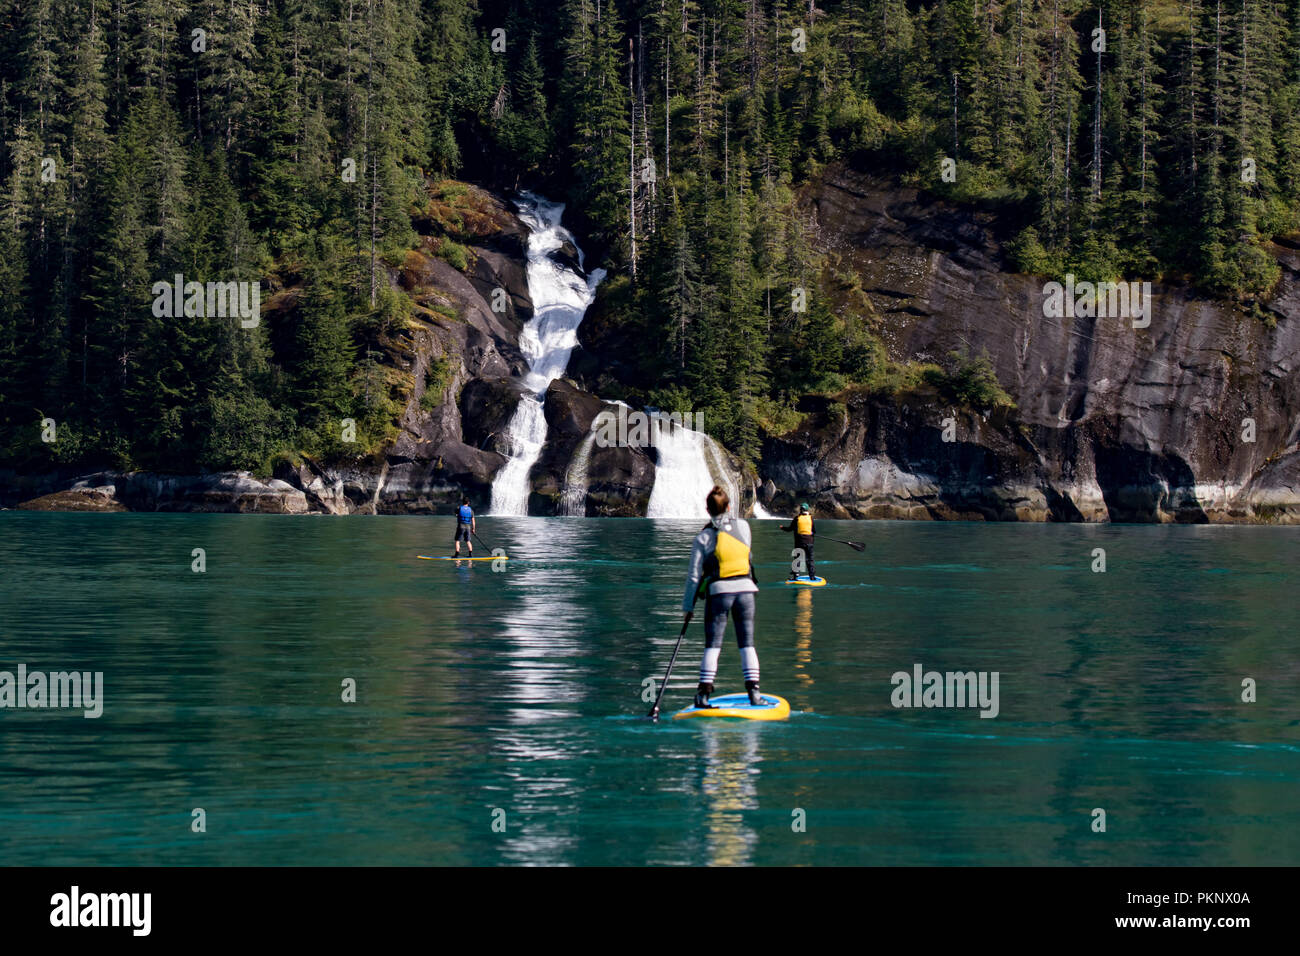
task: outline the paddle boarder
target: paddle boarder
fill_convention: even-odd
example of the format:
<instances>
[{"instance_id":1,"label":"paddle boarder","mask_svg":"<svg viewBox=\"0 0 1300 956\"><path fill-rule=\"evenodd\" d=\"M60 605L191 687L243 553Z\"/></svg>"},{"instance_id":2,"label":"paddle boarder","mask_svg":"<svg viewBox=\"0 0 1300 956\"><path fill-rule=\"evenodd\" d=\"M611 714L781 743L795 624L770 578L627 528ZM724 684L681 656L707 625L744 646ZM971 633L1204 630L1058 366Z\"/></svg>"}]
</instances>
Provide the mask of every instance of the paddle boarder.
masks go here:
<instances>
[{"instance_id":1,"label":"paddle boarder","mask_svg":"<svg viewBox=\"0 0 1300 956\"><path fill-rule=\"evenodd\" d=\"M468 556L472 557L472 548L471 533L476 532L475 518L467 496L463 496L461 505L457 513L457 526L454 541L455 557L460 557L460 544L462 540L467 544Z\"/></svg>"},{"instance_id":2,"label":"paddle boarder","mask_svg":"<svg viewBox=\"0 0 1300 956\"><path fill-rule=\"evenodd\" d=\"M805 502L799 505L799 513L793 521L789 524L781 526L780 531L794 531L795 548L803 549L807 568L807 575L811 580L816 580L814 564L814 547L815 523L811 515L809 504ZM789 580L795 580L797 576L796 572L792 569Z\"/></svg>"},{"instance_id":3,"label":"paddle boarder","mask_svg":"<svg viewBox=\"0 0 1300 956\"><path fill-rule=\"evenodd\" d=\"M696 708L709 709L728 615L734 620L746 689L752 706L761 706L765 703L759 691L759 661L754 644L755 594L758 590L752 562L752 537L748 522L728 514L730 502L728 493L716 484L705 498L710 521L694 540L682 607L685 614L683 627L691 621L696 598L702 593L706 596L705 615L706 643L700 667L699 685L694 702Z\"/></svg>"}]
</instances>

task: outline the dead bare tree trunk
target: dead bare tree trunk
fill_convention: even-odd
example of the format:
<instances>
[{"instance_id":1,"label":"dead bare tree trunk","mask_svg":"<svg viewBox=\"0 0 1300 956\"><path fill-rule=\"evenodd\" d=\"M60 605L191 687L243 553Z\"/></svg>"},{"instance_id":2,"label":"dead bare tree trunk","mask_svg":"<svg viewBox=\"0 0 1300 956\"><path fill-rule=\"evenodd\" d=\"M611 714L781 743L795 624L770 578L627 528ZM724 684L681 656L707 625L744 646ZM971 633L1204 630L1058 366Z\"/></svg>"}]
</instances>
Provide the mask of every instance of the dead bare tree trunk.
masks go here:
<instances>
[{"instance_id":1,"label":"dead bare tree trunk","mask_svg":"<svg viewBox=\"0 0 1300 956\"><path fill-rule=\"evenodd\" d=\"M636 100L633 80L635 60L632 41L630 36L628 40L629 58L629 100L631 111L631 133L629 139L629 193L630 239L631 244L629 265L631 278L635 281L637 269L636 183L635 157L636 137Z\"/></svg>"},{"instance_id":2,"label":"dead bare tree trunk","mask_svg":"<svg viewBox=\"0 0 1300 956\"><path fill-rule=\"evenodd\" d=\"M1095 93L1093 160L1092 181L1092 197L1094 201L1099 201L1101 197L1102 185L1102 159L1101 140L1102 132L1101 109L1102 87L1102 46L1098 45L1097 52L1096 84ZM1098 31L1103 29L1101 8L1098 12Z\"/></svg>"}]
</instances>

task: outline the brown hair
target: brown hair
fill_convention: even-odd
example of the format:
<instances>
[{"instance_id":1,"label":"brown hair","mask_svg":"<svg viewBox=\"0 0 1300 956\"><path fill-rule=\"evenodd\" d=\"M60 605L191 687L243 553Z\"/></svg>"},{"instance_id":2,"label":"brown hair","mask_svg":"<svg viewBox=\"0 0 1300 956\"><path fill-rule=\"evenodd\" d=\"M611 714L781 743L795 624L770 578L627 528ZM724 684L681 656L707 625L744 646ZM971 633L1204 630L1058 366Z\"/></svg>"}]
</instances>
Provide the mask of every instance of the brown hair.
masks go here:
<instances>
[{"instance_id":1,"label":"brown hair","mask_svg":"<svg viewBox=\"0 0 1300 956\"><path fill-rule=\"evenodd\" d=\"M729 494L720 485L715 485L709 493L706 499L706 507L709 514L715 517L725 513L728 509L730 504Z\"/></svg>"}]
</instances>

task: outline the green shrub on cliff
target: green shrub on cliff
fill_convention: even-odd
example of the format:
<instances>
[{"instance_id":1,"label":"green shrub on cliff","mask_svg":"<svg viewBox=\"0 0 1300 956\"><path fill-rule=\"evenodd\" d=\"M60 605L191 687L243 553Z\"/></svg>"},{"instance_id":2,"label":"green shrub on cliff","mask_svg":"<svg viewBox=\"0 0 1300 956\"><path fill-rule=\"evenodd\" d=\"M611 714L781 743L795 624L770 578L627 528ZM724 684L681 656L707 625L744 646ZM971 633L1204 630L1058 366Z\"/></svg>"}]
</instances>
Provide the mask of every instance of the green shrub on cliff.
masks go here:
<instances>
[{"instance_id":1,"label":"green shrub on cliff","mask_svg":"<svg viewBox=\"0 0 1300 956\"><path fill-rule=\"evenodd\" d=\"M776 436L787 434L797 428L802 423L806 416L792 407L764 398L757 403L756 418L760 426L766 434Z\"/></svg>"},{"instance_id":2,"label":"green shrub on cliff","mask_svg":"<svg viewBox=\"0 0 1300 956\"><path fill-rule=\"evenodd\" d=\"M431 411L441 403L443 393L451 379L451 365L446 356L440 356L430 361L425 377L424 390L421 396L420 403L421 409L427 412Z\"/></svg>"},{"instance_id":3,"label":"green shrub on cliff","mask_svg":"<svg viewBox=\"0 0 1300 956\"><path fill-rule=\"evenodd\" d=\"M987 352L982 350L980 356L972 357L963 350L950 352L946 367L929 369L922 375L925 383L935 386L948 400L967 407L981 409L997 407L1016 407L1011 397L1001 386Z\"/></svg>"},{"instance_id":4,"label":"green shrub on cliff","mask_svg":"<svg viewBox=\"0 0 1300 956\"><path fill-rule=\"evenodd\" d=\"M862 339L845 353L845 374L855 386L865 390L868 394L885 395L896 395L918 387L929 374L942 373L940 366L912 361L897 362L889 358L885 345L878 337L870 336Z\"/></svg>"},{"instance_id":5,"label":"green shrub on cliff","mask_svg":"<svg viewBox=\"0 0 1300 956\"><path fill-rule=\"evenodd\" d=\"M437 252L438 256L461 272L467 271L469 264L469 251L467 247L448 238L443 238L440 242Z\"/></svg>"}]
</instances>

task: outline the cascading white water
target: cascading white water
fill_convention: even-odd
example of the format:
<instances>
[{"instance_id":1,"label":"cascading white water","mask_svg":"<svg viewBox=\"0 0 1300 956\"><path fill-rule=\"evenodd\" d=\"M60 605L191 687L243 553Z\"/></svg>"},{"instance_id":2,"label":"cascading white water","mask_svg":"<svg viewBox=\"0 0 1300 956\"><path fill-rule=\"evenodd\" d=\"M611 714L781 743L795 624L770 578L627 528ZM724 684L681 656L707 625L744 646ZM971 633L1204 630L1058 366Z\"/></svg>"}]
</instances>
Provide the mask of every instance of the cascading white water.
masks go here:
<instances>
[{"instance_id":1,"label":"cascading white water","mask_svg":"<svg viewBox=\"0 0 1300 956\"><path fill-rule=\"evenodd\" d=\"M662 421L653 440L658 452L655 478L647 508L647 518L708 518L704 500L715 483L726 488L731 499L733 513L738 513L739 499L736 486L713 439L706 434Z\"/></svg>"},{"instance_id":2,"label":"cascading white water","mask_svg":"<svg viewBox=\"0 0 1300 956\"><path fill-rule=\"evenodd\" d=\"M586 435L575 451L574 456L567 471L560 507L560 515L568 517L582 517L586 515L586 496L588 485L588 464L591 450L594 444L596 434L594 430Z\"/></svg>"},{"instance_id":3,"label":"cascading white water","mask_svg":"<svg viewBox=\"0 0 1300 956\"><path fill-rule=\"evenodd\" d=\"M576 331L606 271L596 268L588 277L550 257L568 241L577 249L580 267L584 257L570 233L559 224L565 206L525 191L517 202L520 219L528 228L526 279L535 314L522 329L518 345L530 367L524 381L525 391L505 434L508 460L493 480L490 512L495 515L527 515L530 471L540 456L548 432L543 403L547 386L564 372L577 339Z\"/></svg>"},{"instance_id":4,"label":"cascading white water","mask_svg":"<svg viewBox=\"0 0 1300 956\"><path fill-rule=\"evenodd\" d=\"M716 483L720 484L726 489L731 503L731 512L738 515L740 511L740 502L739 487L733 479L732 473L725 463L725 459L717 442L711 437L706 434L701 433L701 441L707 464L711 474L715 477Z\"/></svg>"}]
</instances>

